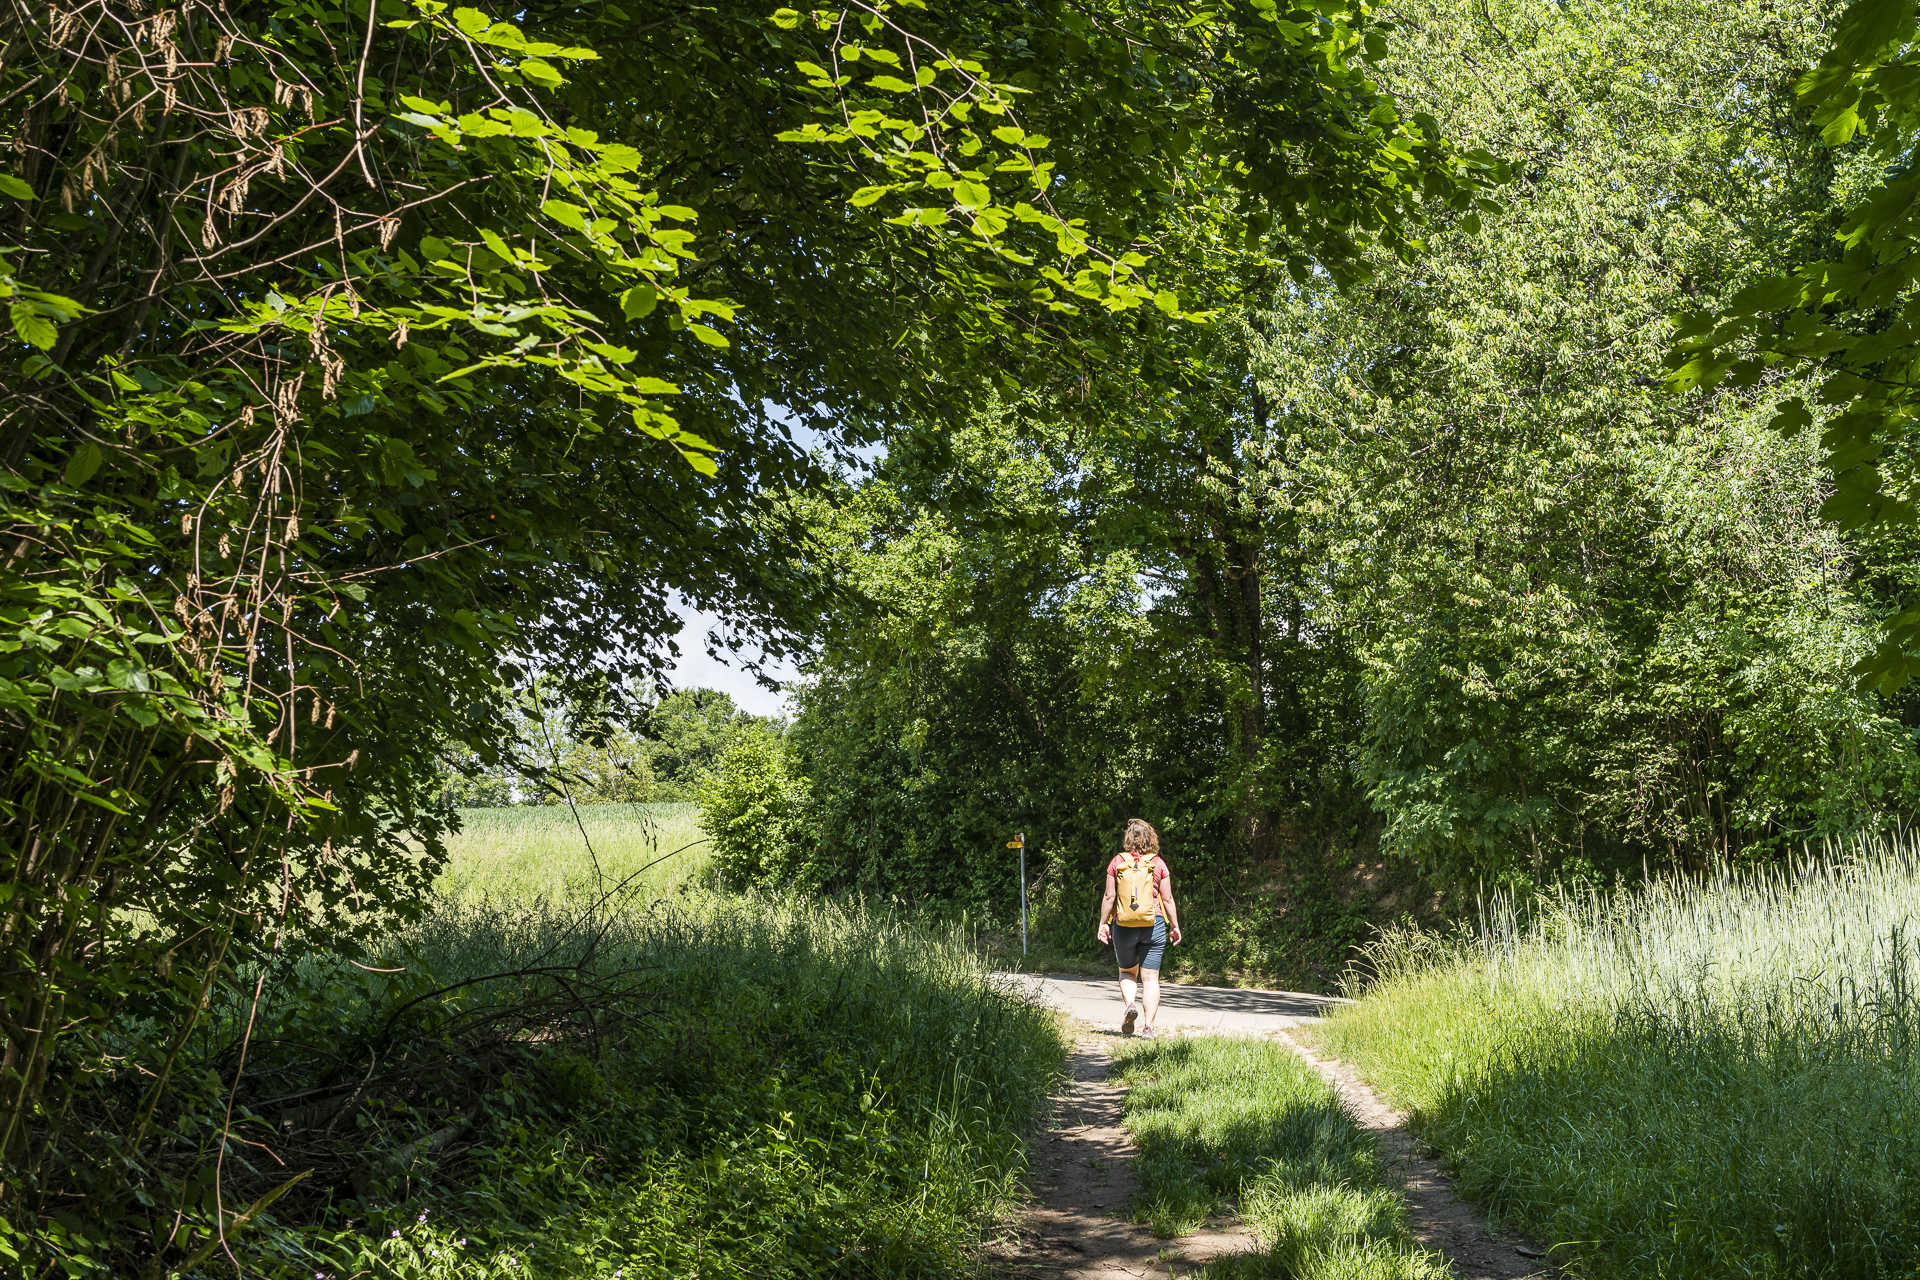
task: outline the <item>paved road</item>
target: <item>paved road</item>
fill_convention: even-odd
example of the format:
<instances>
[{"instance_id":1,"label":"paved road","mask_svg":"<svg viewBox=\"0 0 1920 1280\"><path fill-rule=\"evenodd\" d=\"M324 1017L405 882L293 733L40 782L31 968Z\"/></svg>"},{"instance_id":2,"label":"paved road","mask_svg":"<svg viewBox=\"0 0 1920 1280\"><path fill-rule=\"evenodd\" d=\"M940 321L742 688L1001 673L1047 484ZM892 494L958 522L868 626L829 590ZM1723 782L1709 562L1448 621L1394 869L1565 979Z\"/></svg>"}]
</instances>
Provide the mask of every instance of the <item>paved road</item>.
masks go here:
<instances>
[{"instance_id":1,"label":"paved road","mask_svg":"<svg viewBox=\"0 0 1920 1280\"><path fill-rule=\"evenodd\" d=\"M1233 1034L1262 1034L1317 1018L1327 1007L1346 1002L1338 998L1299 993L1212 987L1168 983L1161 986L1162 1000L1156 1030L1167 1031L1183 1028ZM1029 988L1043 1002L1095 1027L1117 1028L1125 1009L1114 978L1097 979L1055 974L1009 974L1010 978Z\"/></svg>"}]
</instances>

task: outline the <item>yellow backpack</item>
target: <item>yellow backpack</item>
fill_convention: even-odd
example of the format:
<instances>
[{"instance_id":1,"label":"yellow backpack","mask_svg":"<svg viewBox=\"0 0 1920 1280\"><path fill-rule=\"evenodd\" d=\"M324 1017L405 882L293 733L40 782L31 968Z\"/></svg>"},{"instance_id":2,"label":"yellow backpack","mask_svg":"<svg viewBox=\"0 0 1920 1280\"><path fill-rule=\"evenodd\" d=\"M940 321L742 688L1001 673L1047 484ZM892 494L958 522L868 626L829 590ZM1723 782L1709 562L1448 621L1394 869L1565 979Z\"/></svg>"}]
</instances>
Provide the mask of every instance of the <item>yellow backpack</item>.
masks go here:
<instances>
[{"instance_id":1,"label":"yellow backpack","mask_svg":"<svg viewBox=\"0 0 1920 1280\"><path fill-rule=\"evenodd\" d=\"M1154 882L1155 854L1125 853L1123 862L1115 875L1117 897L1115 921L1118 925L1134 927L1153 926L1156 916L1156 898Z\"/></svg>"}]
</instances>

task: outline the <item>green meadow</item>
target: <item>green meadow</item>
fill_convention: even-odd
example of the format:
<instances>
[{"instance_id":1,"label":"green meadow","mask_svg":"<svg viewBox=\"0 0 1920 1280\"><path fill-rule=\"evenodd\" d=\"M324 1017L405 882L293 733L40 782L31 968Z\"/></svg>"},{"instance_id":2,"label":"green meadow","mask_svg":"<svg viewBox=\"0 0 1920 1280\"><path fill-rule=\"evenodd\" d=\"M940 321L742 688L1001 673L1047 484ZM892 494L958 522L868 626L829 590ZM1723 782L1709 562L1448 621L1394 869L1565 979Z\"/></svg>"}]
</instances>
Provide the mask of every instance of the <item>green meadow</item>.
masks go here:
<instances>
[{"instance_id":1,"label":"green meadow","mask_svg":"<svg viewBox=\"0 0 1920 1280\"><path fill-rule=\"evenodd\" d=\"M485 898L525 900L560 897L620 886L661 896L704 882L711 862L710 846L700 825L698 806L691 803L516 806L459 810L461 831L448 839L449 862L437 886L440 893L458 899Z\"/></svg>"}]
</instances>

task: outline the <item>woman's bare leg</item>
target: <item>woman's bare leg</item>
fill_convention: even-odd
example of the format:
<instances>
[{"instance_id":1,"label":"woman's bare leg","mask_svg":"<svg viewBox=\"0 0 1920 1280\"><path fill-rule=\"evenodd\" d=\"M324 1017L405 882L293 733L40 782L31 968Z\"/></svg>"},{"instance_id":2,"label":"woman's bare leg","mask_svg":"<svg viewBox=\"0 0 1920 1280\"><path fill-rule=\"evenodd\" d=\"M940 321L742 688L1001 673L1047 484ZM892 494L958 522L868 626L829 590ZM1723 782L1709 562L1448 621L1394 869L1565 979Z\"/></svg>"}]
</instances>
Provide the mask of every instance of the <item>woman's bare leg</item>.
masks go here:
<instances>
[{"instance_id":1,"label":"woman's bare leg","mask_svg":"<svg viewBox=\"0 0 1920 1280\"><path fill-rule=\"evenodd\" d=\"M1132 1006L1136 1004L1137 986L1141 971L1137 965L1133 968L1119 970L1119 983L1125 1005Z\"/></svg>"},{"instance_id":2,"label":"woman's bare leg","mask_svg":"<svg viewBox=\"0 0 1920 1280\"><path fill-rule=\"evenodd\" d=\"M1142 974L1142 983L1144 990L1144 1027L1151 1028L1155 1025L1160 999L1159 971L1155 969L1143 969Z\"/></svg>"}]
</instances>

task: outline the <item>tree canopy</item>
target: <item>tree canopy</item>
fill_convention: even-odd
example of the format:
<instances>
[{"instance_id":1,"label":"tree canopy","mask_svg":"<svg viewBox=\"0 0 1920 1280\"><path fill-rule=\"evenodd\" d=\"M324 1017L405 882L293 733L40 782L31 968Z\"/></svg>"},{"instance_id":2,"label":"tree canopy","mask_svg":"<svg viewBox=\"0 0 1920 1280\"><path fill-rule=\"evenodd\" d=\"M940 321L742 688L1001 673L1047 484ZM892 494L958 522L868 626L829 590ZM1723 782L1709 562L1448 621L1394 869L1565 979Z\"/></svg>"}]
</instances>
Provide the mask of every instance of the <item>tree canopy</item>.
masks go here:
<instances>
[{"instance_id":1,"label":"tree canopy","mask_svg":"<svg viewBox=\"0 0 1920 1280\"><path fill-rule=\"evenodd\" d=\"M1582 12L1521 0L1489 6L1433 2L1401 10L1393 53L1376 70L1398 102L1512 169L1500 211L1449 215L1411 262L1373 248L1365 279L1292 281L1267 254L1213 247L1205 299L1222 317L1179 349L1199 377L1089 385L1086 402L1131 429L1095 436L1046 397L1009 398L980 413L947 453L897 448L877 475L815 514L850 580L891 607L892 622L829 643L790 741L811 793L814 873L909 894L933 891L987 906L1003 877L971 857L999 827L1026 828L1078 904L1118 823L1139 811L1164 827L1172 855L1230 894L1273 883L1290 911L1313 897L1285 890L1379 848L1445 884L1591 882L1720 859L1761 858L1907 810L1919 784L1911 703L1853 689L1845 677L1911 574L1911 541L1840 533L1825 521L1818 458L1765 425L1806 384L1780 376L1744 395L1670 394L1658 384L1675 310L1729 300L1759 275L1818 258L1858 177L1822 143L1792 85L1827 40L1818 15L1763 4ZM1669 18L1710 34L1675 48L1662 35ZM1223 965L1258 949L1238 936L1216 940Z\"/></svg>"},{"instance_id":2,"label":"tree canopy","mask_svg":"<svg viewBox=\"0 0 1920 1280\"><path fill-rule=\"evenodd\" d=\"M1913 525L1917 514L1914 440L1917 281L1915 201L1920 185L1912 160L1920 122L1914 6L1894 0L1854 0L1838 18L1830 45L1794 86L1824 141L1840 155L1849 177L1841 193L1845 215L1824 252L1790 272L1758 277L1716 308L1688 308L1669 362L1669 385L1680 391L1702 388L1739 398L1811 373L1814 384L1780 402L1771 424L1790 438L1815 425L1835 486L1822 512L1850 531ZM1920 607L1909 584L1903 608L1885 618L1881 642L1855 666L1867 684L1896 690L1920 672Z\"/></svg>"}]
</instances>

